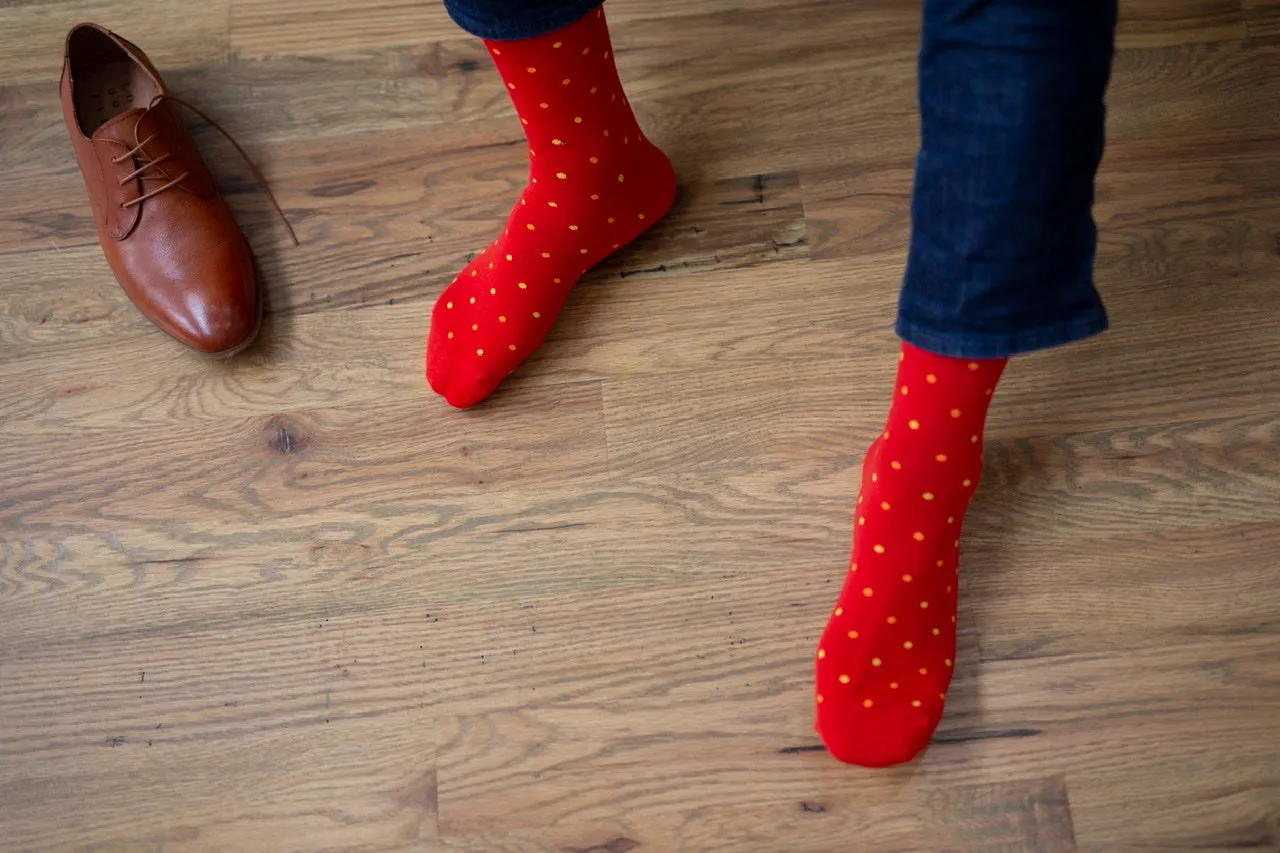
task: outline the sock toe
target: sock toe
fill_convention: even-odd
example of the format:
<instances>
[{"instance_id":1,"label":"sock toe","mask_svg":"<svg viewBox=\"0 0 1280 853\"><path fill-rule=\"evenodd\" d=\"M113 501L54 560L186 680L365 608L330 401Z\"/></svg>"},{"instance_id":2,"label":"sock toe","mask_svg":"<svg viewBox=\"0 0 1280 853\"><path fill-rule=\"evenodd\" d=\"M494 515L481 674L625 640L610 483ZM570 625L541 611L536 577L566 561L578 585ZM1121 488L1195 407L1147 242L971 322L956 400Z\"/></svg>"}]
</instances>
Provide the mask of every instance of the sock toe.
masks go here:
<instances>
[{"instance_id":1,"label":"sock toe","mask_svg":"<svg viewBox=\"0 0 1280 853\"><path fill-rule=\"evenodd\" d=\"M871 768L883 768L911 761L925 749L938 722L904 703L884 701L869 708L861 708L842 714L833 710L828 718L820 705L815 728L832 756L843 763ZM940 720L941 705L937 715Z\"/></svg>"}]
</instances>

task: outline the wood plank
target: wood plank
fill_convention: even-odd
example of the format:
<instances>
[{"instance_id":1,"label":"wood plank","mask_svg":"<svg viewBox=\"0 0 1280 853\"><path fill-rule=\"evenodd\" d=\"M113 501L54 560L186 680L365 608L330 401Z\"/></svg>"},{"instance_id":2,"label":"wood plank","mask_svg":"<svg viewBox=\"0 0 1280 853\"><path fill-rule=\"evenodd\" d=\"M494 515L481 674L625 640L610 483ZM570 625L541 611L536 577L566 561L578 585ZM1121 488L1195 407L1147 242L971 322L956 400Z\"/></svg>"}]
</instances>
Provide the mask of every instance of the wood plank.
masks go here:
<instances>
[{"instance_id":1,"label":"wood plank","mask_svg":"<svg viewBox=\"0 0 1280 853\"><path fill-rule=\"evenodd\" d=\"M4 773L0 775L0 842L14 850L162 849L180 851L268 849L284 851L378 850L435 835L431 690L421 668L433 627L419 617L364 614L354 618L283 618L237 630L215 625L131 639L109 634L78 646L72 656L57 648L5 649L0 666L5 686L0 715ZM50 802L77 803L50 820Z\"/></svg>"},{"instance_id":2,"label":"wood plank","mask_svg":"<svg viewBox=\"0 0 1280 853\"><path fill-rule=\"evenodd\" d=\"M1144 47L1160 47L1179 44L1240 39L1246 37L1246 17L1242 4L1250 0L1194 0L1179 4L1176 13L1172 14L1168 4L1160 0L1132 0L1121 5L1116 35L1117 46L1121 48Z\"/></svg>"},{"instance_id":3,"label":"wood plank","mask_svg":"<svg viewBox=\"0 0 1280 853\"><path fill-rule=\"evenodd\" d=\"M49 0L45 2L7 2L0 5L0 31L22 36L4 40L0 48L0 68L4 69L4 87L28 83L40 84L56 102L63 59L66 33L78 21L93 21L111 28L142 47L161 70L227 63L231 0L178 0L129 0L126 8L111 0ZM61 113L56 109L42 120L61 124Z\"/></svg>"},{"instance_id":4,"label":"wood plank","mask_svg":"<svg viewBox=\"0 0 1280 853\"><path fill-rule=\"evenodd\" d=\"M1244 14L1247 26L1248 35L1255 38L1266 38L1280 36L1280 4L1274 0L1243 0Z\"/></svg>"}]
</instances>

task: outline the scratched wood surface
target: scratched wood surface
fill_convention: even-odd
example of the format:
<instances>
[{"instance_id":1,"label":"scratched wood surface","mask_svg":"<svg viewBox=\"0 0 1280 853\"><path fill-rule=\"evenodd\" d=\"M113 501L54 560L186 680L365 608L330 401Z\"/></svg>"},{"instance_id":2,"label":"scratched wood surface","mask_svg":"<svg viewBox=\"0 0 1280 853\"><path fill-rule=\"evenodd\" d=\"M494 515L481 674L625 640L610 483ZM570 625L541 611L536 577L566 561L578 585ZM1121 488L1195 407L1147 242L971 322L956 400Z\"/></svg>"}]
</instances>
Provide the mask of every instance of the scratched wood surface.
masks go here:
<instances>
[{"instance_id":1,"label":"scratched wood surface","mask_svg":"<svg viewBox=\"0 0 1280 853\"><path fill-rule=\"evenodd\" d=\"M1 0L0 10L0 616L0 851L465 851L477 853L1280 850L1280 5L1274 0L1127 0L1110 99L1111 141L1098 186L1099 278L1115 327L1097 340L1016 361L993 407L986 476L966 531L957 680L933 747L913 766L871 773L832 762L811 730L811 652L847 562L850 508L862 449L879 428L893 365L891 324L908 229L918 6L893 0L610 0L618 64L644 125L676 160L682 192L673 213L648 236L586 277L543 350L489 403L470 413L447 410L422 382L422 343L432 299L499 222L525 177L520 131L483 50L428 0ZM102 260L56 101L62 35L80 19L104 22L147 48L174 88L224 122L263 167L303 242L294 249L231 148L205 127L195 131L258 256L270 306L259 342L231 362L208 362L179 349L132 309Z\"/></svg>"}]
</instances>

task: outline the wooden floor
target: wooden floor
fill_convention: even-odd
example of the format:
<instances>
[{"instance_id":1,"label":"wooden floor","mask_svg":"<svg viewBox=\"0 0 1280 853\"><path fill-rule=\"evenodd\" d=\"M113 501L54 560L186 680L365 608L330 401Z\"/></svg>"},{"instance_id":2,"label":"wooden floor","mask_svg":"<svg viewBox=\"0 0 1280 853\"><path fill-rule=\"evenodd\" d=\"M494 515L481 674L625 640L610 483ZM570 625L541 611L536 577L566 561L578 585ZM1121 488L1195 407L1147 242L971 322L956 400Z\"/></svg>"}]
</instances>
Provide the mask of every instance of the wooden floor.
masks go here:
<instances>
[{"instance_id":1,"label":"wooden floor","mask_svg":"<svg viewBox=\"0 0 1280 853\"><path fill-rule=\"evenodd\" d=\"M645 127L678 163L682 198L666 222L581 284L546 347L484 407L452 412L422 382L422 348L432 299L499 224L526 174L519 126L483 49L427 0L0 0L0 686L0 851L471 851L483 853L1280 850L1280 0L1130 0L1124 4L1097 214L1102 230L1098 275L1115 327L1100 339L1016 361L993 407L986 477L967 526L957 680L936 742L914 765L881 772L840 766L811 731L812 651L845 570L859 454L880 426L895 360L890 329L907 237L918 5L900 0L610 0L618 64ZM203 360L168 340L132 308L103 261L57 103L62 36L81 18L108 24L148 50L175 90L225 123L263 167L303 242L294 249L243 165L210 129L197 134L257 252L270 305L261 341L229 363Z\"/></svg>"}]
</instances>

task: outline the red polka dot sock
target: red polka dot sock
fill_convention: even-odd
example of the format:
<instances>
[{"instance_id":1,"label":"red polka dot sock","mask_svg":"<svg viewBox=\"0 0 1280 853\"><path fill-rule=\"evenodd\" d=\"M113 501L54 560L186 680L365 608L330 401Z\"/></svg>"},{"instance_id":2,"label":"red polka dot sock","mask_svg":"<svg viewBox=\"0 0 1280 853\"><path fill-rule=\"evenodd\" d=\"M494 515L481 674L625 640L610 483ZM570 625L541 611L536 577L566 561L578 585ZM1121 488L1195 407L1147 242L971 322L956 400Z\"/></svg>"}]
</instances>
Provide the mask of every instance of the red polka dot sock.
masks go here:
<instances>
[{"instance_id":1,"label":"red polka dot sock","mask_svg":"<svg viewBox=\"0 0 1280 853\"><path fill-rule=\"evenodd\" d=\"M842 762L879 768L908 761L926 747L941 718L955 656L959 543L962 520L981 475L983 432L987 410L1006 360L972 360L939 356L903 343L893 401L885 430L867 452L857 505L852 560L839 600L821 639L816 660L816 728L832 754Z\"/></svg>"},{"instance_id":2,"label":"red polka dot sock","mask_svg":"<svg viewBox=\"0 0 1280 853\"><path fill-rule=\"evenodd\" d=\"M603 10L598 8L571 25L537 38L486 43L511 97L529 143L530 179L499 237L478 255L444 291L433 310L427 349L426 375L431 387L455 407L466 408L483 400L539 346L550 330L572 286L593 265L640 235L667 212L675 196L675 176L669 161L641 132L618 78Z\"/></svg>"}]
</instances>

